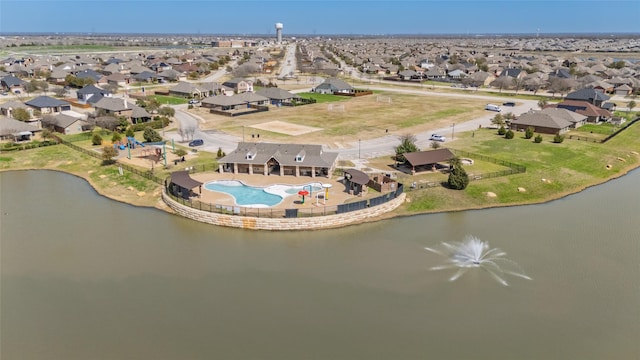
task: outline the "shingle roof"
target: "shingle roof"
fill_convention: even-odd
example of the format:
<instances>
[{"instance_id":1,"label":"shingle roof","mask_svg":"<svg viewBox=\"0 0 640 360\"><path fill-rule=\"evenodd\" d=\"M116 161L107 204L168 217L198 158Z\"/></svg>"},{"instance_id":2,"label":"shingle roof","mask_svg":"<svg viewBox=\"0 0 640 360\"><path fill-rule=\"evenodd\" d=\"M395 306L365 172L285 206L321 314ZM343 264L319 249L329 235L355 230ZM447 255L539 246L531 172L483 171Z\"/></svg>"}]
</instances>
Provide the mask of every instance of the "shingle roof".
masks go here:
<instances>
[{"instance_id":1,"label":"shingle roof","mask_svg":"<svg viewBox=\"0 0 640 360\"><path fill-rule=\"evenodd\" d=\"M605 101L610 99L610 97L606 95L602 92L591 88L586 88L570 93L564 99L571 100L576 100L595 101L593 100Z\"/></svg>"},{"instance_id":2,"label":"shingle roof","mask_svg":"<svg viewBox=\"0 0 640 360\"><path fill-rule=\"evenodd\" d=\"M14 86L19 86L25 83L26 82L12 75L8 75L8 76L3 77L0 81L4 84L9 87Z\"/></svg>"},{"instance_id":3,"label":"shingle roof","mask_svg":"<svg viewBox=\"0 0 640 360\"><path fill-rule=\"evenodd\" d=\"M331 168L339 153L324 152L321 145L301 144L256 143L248 143L242 142L238 144L237 149L219 160L219 163L263 164L266 164L272 157L282 166L310 166ZM296 156L304 152L303 161L296 161ZM246 159L248 153L256 154L252 159Z\"/></svg>"},{"instance_id":4,"label":"shingle roof","mask_svg":"<svg viewBox=\"0 0 640 360\"><path fill-rule=\"evenodd\" d=\"M417 166L424 165L433 164L444 161L447 161L455 156L448 148L443 148L434 150L406 153L404 155L407 161L413 166Z\"/></svg>"},{"instance_id":5,"label":"shingle roof","mask_svg":"<svg viewBox=\"0 0 640 360\"><path fill-rule=\"evenodd\" d=\"M511 122L513 124L527 126L532 126L549 128L554 129L562 129L567 128L573 124L569 121L561 117L553 116L547 113L543 113L542 111L533 110L528 112L521 115L515 120Z\"/></svg>"},{"instance_id":6,"label":"shingle roof","mask_svg":"<svg viewBox=\"0 0 640 360\"><path fill-rule=\"evenodd\" d=\"M3 136L9 135L24 131L36 132L40 130L37 127L22 121L17 120L2 116L4 117L0 117L0 135Z\"/></svg>"},{"instance_id":7,"label":"shingle roof","mask_svg":"<svg viewBox=\"0 0 640 360\"><path fill-rule=\"evenodd\" d=\"M47 96L40 96L26 102L24 103L27 105L38 108L43 108L63 106L70 106L70 103Z\"/></svg>"}]
</instances>

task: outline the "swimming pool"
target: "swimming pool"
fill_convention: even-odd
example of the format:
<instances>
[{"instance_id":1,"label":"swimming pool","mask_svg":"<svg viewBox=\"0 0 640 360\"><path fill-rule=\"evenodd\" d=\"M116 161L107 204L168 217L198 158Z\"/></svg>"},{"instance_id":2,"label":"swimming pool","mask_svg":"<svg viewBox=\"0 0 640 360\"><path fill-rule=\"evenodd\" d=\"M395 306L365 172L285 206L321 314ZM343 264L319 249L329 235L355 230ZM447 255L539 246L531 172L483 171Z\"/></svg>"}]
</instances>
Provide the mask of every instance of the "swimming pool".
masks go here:
<instances>
[{"instance_id":1,"label":"swimming pool","mask_svg":"<svg viewBox=\"0 0 640 360\"><path fill-rule=\"evenodd\" d=\"M236 205L248 207L271 207L279 204L285 198L292 195L296 195L299 191L304 189L308 190L311 188L312 193L322 190L322 183L313 183L305 185L284 185L278 184L265 187L260 187L248 186L237 180L220 180L207 183L203 186L207 190L223 193L230 195L234 198Z\"/></svg>"}]
</instances>

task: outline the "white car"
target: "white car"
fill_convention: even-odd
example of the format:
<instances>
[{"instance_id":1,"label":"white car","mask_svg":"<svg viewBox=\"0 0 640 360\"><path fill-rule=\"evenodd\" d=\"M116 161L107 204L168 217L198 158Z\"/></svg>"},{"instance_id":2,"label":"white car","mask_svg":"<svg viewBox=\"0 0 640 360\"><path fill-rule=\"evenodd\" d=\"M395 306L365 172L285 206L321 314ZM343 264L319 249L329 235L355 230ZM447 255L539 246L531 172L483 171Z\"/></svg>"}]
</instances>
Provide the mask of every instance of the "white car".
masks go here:
<instances>
[{"instance_id":1,"label":"white car","mask_svg":"<svg viewBox=\"0 0 640 360\"><path fill-rule=\"evenodd\" d=\"M190 101L189 99L189 104L195 105L193 104L199 104L199 100L195 99L191 99Z\"/></svg>"},{"instance_id":2,"label":"white car","mask_svg":"<svg viewBox=\"0 0 640 360\"><path fill-rule=\"evenodd\" d=\"M429 140L436 141L444 142L447 139L444 136L436 134L432 134Z\"/></svg>"}]
</instances>

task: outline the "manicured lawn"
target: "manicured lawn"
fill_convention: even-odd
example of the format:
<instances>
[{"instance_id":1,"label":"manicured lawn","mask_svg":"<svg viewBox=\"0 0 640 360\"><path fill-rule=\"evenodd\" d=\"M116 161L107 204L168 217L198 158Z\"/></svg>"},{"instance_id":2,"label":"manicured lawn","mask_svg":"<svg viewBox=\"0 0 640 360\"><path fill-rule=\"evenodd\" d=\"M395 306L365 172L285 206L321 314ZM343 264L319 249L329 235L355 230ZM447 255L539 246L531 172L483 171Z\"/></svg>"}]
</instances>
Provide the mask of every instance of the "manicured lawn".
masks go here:
<instances>
[{"instance_id":1,"label":"manicured lawn","mask_svg":"<svg viewBox=\"0 0 640 360\"><path fill-rule=\"evenodd\" d=\"M307 92L306 93L302 93L296 94L305 99L314 99L319 103L323 103L343 101L350 99L349 97L333 95L331 94L323 94Z\"/></svg>"},{"instance_id":2,"label":"manicured lawn","mask_svg":"<svg viewBox=\"0 0 640 360\"><path fill-rule=\"evenodd\" d=\"M613 125L609 123L604 123L599 125L591 124L586 124L576 129L571 129L571 133L575 132L578 133L592 133L605 135L609 135L617 130L619 127Z\"/></svg>"},{"instance_id":3,"label":"manicured lawn","mask_svg":"<svg viewBox=\"0 0 640 360\"><path fill-rule=\"evenodd\" d=\"M159 95L151 95L147 97L155 99L162 105L172 105L187 104L189 100L184 98L171 96Z\"/></svg>"},{"instance_id":4,"label":"manicured lawn","mask_svg":"<svg viewBox=\"0 0 640 360\"><path fill-rule=\"evenodd\" d=\"M546 201L603 181L640 164L640 126L635 124L604 144L581 141L566 140L559 144L553 143L551 135L543 135L543 142L538 144L524 138L523 133L517 133L515 139L507 140L497 135L495 130L488 129L476 130L473 139L469 133L461 133L457 142L451 145L455 148L489 156L526 166L527 170L525 173L471 182L467 189L460 191L450 190L440 186L419 191L408 192L410 202L401 212L438 211L498 205L516 204ZM496 193L496 197L487 197L488 192ZM519 187L525 191L518 191Z\"/></svg>"}]
</instances>

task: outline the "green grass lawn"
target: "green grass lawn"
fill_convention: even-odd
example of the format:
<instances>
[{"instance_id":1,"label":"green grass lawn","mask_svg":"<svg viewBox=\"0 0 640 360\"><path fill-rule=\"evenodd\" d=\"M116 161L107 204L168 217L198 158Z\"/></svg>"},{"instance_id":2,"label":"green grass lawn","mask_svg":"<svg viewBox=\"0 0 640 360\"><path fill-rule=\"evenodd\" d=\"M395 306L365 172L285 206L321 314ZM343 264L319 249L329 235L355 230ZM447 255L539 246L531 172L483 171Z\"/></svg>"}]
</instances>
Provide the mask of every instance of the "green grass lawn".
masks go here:
<instances>
[{"instance_id":1,"label":"green grass lawn","mask_svg":"<svg viewBox=\"0 0 640 360\"><path fill-rule=\"evenodd\" d=\"M307 99L311 99L311 98L315 99L318 103L326 103L331 102L344 101L350 99L350 97L333 95L331 94L321 94L317 93L305 92L306 93L302 93L296 94L303 98Z\"/></svg>"},{"instance_id":2,"label":"green grass lawn","mask_svg":"<svg viewBox=\"0 0 640 360\"><path fill-rule=\"evenodd\" d=\"M155 99L162 105L174 105L187 104L189 100L181 97L168 96L164 95L151 95L147 97L150 98Z\"/></svg>"},{"instance_id":3,"label":"green grass lawn","mask_svg":"<svg viewBox=\"0 0 640 360\"><path fill-rule=\"evenodd\" d=\"M463 140L456 143L454 148L480 154L526 166L527 170L525 173L471 182L465 191L455 191L440 187L409 194L413 198L406 211L445 210L458 209L461 203L466 205L461 208L527 203L546 201L603 181L640 164L640 126L635 123L632 127L622 132L605 144L567 140L559 144L553 143L552 135L543 135L544 141L538 144L524 138L524 133L517 133L514 139L508 140L496 135L496 131L491 129L476 130L473 138L468 132L457 135ZM496 193L496 198L486 197L488 192ZM526 191L517 191L521 187Z\"/></svg>"}]
</instances>

